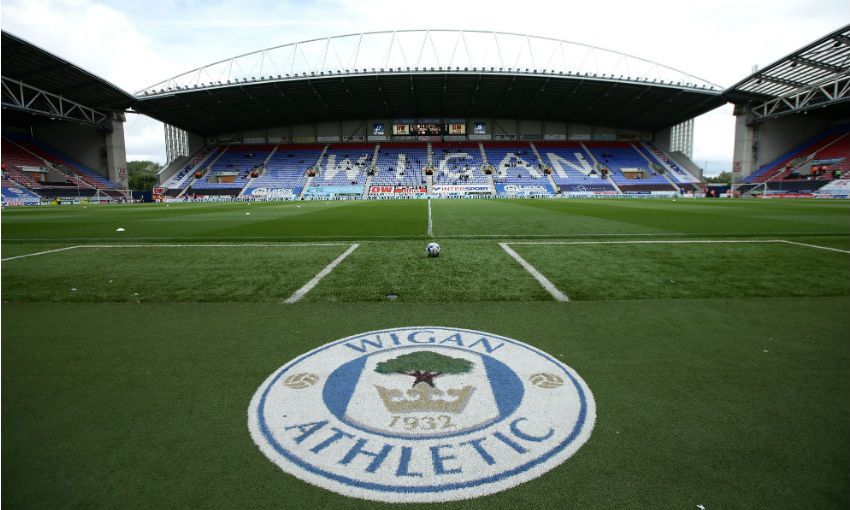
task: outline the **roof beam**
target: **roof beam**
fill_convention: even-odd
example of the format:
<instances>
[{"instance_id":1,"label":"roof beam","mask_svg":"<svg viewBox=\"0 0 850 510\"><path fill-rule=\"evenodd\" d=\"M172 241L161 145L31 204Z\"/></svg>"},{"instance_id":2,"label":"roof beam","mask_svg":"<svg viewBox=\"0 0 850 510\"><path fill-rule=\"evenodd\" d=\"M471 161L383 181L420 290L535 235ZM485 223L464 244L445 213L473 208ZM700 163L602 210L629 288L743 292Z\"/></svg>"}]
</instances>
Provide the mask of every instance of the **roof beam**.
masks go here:
<instances>
[{"instance_id":1,"label":"roof beam","mask_svg":"<svg viewBox=\"0 0 850 510\"><path fill-rule=\"evenodd\" d=\"M109 118L106 114L84 105L69 100L61 96L26 84L20 81L2 76L2 106L26 112L98 126Z\"/></svg>"},{"instance_id":2,"label":"roof beam","mask_svg":"<svg viewBox=\"0 0 850 510\"><path fill-rule=\"evenodd\" d=\"M354 105L356 110L358 114L361 118L365 118L363 111L359 103L354 95L351 91L346 82L344 77L340 77L341 84L343 85L348 96L349 101Z\"/></svg>"},{"instance_id":3,"label":"roof beam","mask_svg":"<svg viewBox=\"0 0 850 510\"><path fill-rule=\"evenodd\" d=\"M561 98L547 114L544 118L544 120L550 120L554 115L561 107L564 103L571 99L574 94L581 88L585 81L584 79L579 79L575 84L572 90L568 94L563 94Z\"/></svg>"},{"instance_id":4,"label":"roof beam","mask_svg":"<svg viewBox=\"0 0 850 510\"><path fill-rule=\"evenodd\" d=\"M493 114L493 118L498 118L498 116L504 103L512 89L517 77L516 75L513 75L507 87L502 96L502 97Z\"/></svg>"},{"instance_id":5,"label":"roof beam","mask_svg":"<svg viewBox=\"0 0 850 510\"><path fill-rule=\"evenodd\" d=\"M788 59L795 63L814 68L834 73L839 72L843 69L839 66L835 65L817 61L805 57L799 56L795 56Z\"/></svg>"},{"instance_id":6,"label":"roof beam","mask_svg":"<svg viewBox=\"0 0 850 510\"><path fill-rule=\"evenodd\" d=\"M340 116L338 111L330 106L327 101L323 96L315 87L312 81L308 78L307 84L311 91L318 99L321 104L322 104L326 111L330 110L336 120L339 120Z\"/></svg>"},{"instance_id":7,"label":"roof beam","mask_svg":"<svg viewBox=\"0 0 850 510\"><path fill-rule=\"evenodd\" d=\"M383 92L383 88L379 77L376 73L375 78L379 93L384 106L386 117L392 117L386 98Z\"/></svg>"},{"instance_id":8,"label":"roof beam","mask_svg":"<svg viewBox=\"0 0 850 510\"><path fill-rule=\"evenodd\" d=\"M784 78L777 77L766 75L758 75L757 82L760 80L774 83L782 85L790 86L798 88L801 87L806 86L806 83L801 82Z\"/></svg>"},{"instance_id":9,"label":"roof beam","mask_svg":"<svg viewBox=\"0 0 850 510\"><path fill-rule=\"evenodd\" d=\"M837 41L849 46L850 46L850 37L848 37L842 34L836 34L836 35L832 37Z\"/></svg>"}]
</instances>

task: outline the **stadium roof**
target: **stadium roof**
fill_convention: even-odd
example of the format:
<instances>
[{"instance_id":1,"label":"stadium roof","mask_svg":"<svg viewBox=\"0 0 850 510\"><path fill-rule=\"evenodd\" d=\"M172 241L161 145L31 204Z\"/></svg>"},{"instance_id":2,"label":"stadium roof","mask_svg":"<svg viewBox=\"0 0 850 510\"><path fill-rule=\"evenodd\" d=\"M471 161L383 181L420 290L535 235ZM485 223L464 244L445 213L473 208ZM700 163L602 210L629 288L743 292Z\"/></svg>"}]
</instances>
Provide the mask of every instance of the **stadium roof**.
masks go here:
<instances>
[{"instance_id":1,"label":"stadium roof","mask_svg":"<svg viewBox=\"0 0 850 510\"><path fill-rule=\"evenodd\" d=\"M10 78L29 86L63 97L80 104L98 110L123 110L133 105L137 101L133 96L101 78L61 58L10 33L2 31L2 78Z\"/></svg>"},{"instance_id":2,"label":"stadium roof","mask_svg":"<svg viewBox=\"0 0 850 510\"><path fill-rule=\"evenodd\" d=\"M312 40L266 49L210 64L164 81L138 92L137 109L169 124L200 134L307 123L375 118L512 118L556 121L652 131L676 124L723 105L720 86L661 64L622 53L561 40L498 32L434 30L412 30L355 34Z\"/></svg>"},{"instance_id":3,"label":"stadium roof","mask_svg":"<svg viewBox=\"0 0 850 510\"><path fill-rule=\"evenodd\" d=\"M724 92L724 96L730 101L737 104L751 103L758 106L753 110L757 117L770 117L806 111L815 108L830 107L823 114L839 117L850 114L850 51L850 25L846 25L754 73Z\"/></svg>"}]
</instances>

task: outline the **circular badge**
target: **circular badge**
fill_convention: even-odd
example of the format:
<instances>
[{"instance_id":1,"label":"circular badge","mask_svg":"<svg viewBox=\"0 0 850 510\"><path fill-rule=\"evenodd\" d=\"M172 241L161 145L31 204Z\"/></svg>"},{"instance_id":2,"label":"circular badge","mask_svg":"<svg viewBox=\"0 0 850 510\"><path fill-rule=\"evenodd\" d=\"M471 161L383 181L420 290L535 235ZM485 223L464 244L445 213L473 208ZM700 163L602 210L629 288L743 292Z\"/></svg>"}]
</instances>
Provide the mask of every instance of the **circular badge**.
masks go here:
<instances>
[{"instance_id":1,"label":"circular badge","mask_svg":"<svg viewBox=\"0 0 850 510\"><path fill-rule=\"evenodd\" d=\"M595 422L595 403L589 387L572 369L542 351L519 341L479 331L437 327L413 327L368 332L332 342L294 359L272 374L256 391L247 413L251 436L262 452L284 471L307 482L347 496L386 502L439 502L472 498L504 490L539 476L566 461L589 439Z\"/></svg>"}]
</instances>

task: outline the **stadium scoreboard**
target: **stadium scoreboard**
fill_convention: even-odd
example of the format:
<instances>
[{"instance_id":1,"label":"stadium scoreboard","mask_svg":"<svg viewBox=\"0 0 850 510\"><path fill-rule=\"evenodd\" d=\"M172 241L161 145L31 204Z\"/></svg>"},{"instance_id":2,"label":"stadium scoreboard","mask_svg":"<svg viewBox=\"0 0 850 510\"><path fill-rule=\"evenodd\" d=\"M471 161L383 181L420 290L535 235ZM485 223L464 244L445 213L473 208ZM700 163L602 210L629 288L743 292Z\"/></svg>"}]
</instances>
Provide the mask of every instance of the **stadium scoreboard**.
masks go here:
<instances>
[{"instance_id":1,"label":"stadium scoreboard","mask_svg":"<svg viewBox=\"0 0 850 510\"><path fill-rule=\"evenodd\" d=\"M422 119L417 121L411 120L393 120L392 131L393 136L429 136L452 135L466 135L466 121L462 119L448 119L444 120L434 119Z\"/></svg>"}]
</instances>

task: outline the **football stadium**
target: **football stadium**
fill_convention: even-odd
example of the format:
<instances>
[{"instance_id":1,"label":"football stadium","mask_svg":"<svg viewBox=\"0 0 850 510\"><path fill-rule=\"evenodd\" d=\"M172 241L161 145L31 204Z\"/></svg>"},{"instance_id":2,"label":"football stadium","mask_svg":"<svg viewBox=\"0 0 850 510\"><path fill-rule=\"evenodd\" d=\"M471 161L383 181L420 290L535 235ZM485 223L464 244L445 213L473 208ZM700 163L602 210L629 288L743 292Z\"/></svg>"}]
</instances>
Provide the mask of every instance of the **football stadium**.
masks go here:
<instances>
[{"instance_id":1,"label":"football stadium","mask_svg":"<svg viewBox=\"0 0 850 510\"><path fill-rule=\"evenodd\" d=\"M644 57L568 41L519 33L431 29L364 32L289 43L213 62L131 92L9 31L2 32L2 495L8 508L387 508L398 505L464 509L848 508L850 495L850 30L847 24L725 87ZM734 105L735 137L731 183L711 184L693 159L694 118L728 104ZM150 193L130 190L124 122L137 113L164 122L167 158Z\"/></svg>"}]
</instances>

